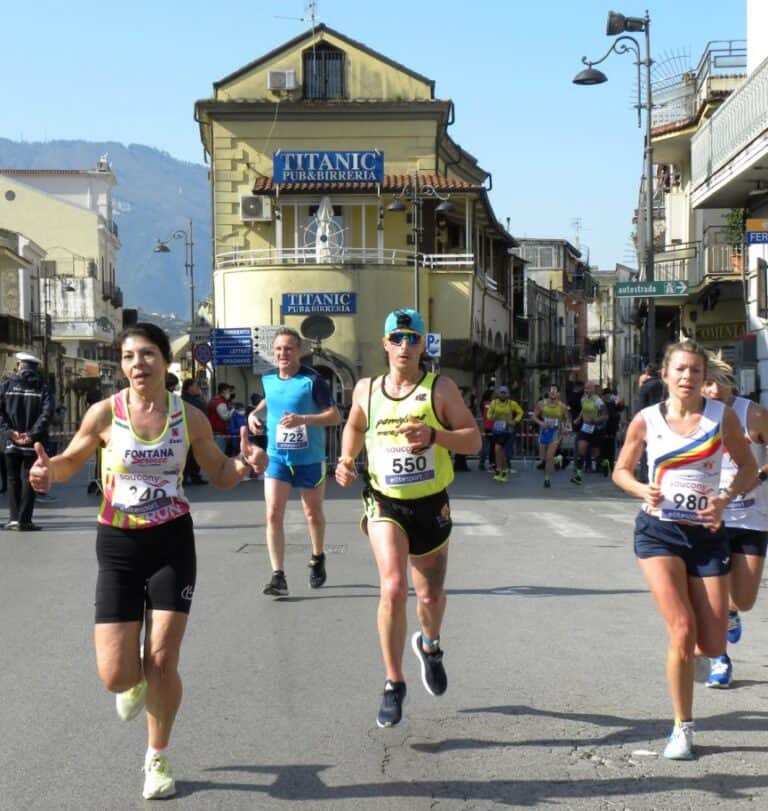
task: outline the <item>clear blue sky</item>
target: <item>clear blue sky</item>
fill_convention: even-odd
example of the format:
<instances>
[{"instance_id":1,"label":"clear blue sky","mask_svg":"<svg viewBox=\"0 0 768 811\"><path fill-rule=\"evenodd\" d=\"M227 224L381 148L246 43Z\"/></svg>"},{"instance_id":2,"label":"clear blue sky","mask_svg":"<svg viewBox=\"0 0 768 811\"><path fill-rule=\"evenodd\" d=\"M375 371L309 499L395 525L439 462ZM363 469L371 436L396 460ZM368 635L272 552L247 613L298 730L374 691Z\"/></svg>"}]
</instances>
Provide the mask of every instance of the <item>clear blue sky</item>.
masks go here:
<instances>
[{"instance_id":1,"label":"clear blue sky","mask_svg":"<svg viewBox=\"0 0 768 811\"><path fill-rule=\"evenodd\" d=\"M612 7L628 16L643 16L646 4L612 6L614 0L551 0L541 3L518 0L385 0L319 0L319 20L435 80L437 97L454 99L457 117L450 134L493 175L492 200L497 216L515 235L577 239L573 221L581 220L581 243L592 263L609 270L618 262L634 262L628 248L642 165L642 133L632 109L636 72L631 55L611 55L602 66L611 81L595 88L572 85L582 54L596 60L612 42L604 33L607 13ZM75 0L64 2L5 3L0 54L1 137L29 141L61 139L111 140L153 146L183 160L202 162L202 149L192 116L194 100L211 96L211 84L310 27L299 19L305 13L303 0L186 0L138 0L121 4ZM652 55L662 73L674 73L696 64L708 41L745 38L745 0L664 0L650 7Z\"/></svg>"}]
</instances>

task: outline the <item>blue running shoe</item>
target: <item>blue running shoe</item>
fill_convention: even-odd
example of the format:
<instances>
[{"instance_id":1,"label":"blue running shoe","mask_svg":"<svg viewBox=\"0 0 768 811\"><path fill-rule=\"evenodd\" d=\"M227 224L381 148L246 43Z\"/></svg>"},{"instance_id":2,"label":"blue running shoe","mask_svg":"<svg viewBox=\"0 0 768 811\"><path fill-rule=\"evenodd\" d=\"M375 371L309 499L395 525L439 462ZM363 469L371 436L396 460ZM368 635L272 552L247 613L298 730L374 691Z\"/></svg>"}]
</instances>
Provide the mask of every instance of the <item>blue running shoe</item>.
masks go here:
<instances>
[{"instance_id":1,"label":"blue running shoe","mask_svg":"<svg viewBox=\"0 0 768 811\"><path fill-rule=\"evenodd\" d=\"M727 636L729 643L735 644L740 640L742 633L742 623L738 611L729 611Z\"/></svg>"},{"instance_id":2,"label":"blue running shoe","mask_svg":"<svg viewBox=\"0 0 768 811\"><path fill-rule=\"evenodd\" d=\"M728 688L732 680L733 669L731 661L727 654L718 657L712 658L710 662L710 673L705 683L708 688L715 688L724 689Z\"/></svg>"}]
</instances>

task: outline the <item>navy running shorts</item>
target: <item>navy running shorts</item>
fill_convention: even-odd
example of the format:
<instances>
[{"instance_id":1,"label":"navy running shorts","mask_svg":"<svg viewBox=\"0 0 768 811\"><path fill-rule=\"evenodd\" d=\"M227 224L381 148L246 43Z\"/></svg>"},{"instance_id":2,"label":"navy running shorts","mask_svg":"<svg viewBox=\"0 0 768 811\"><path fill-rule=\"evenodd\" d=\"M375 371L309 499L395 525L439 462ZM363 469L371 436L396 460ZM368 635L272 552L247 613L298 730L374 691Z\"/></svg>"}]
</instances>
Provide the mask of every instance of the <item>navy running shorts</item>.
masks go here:
<instances>
[{"instance_id":1,"label":"navy running shorts","mask_svg":"<svg viewBox=\"0 0 768 811\"><path fill-rule=\"evenodd\" d=\"M169 522L145 529L125 529L99 524L97 532L96 549L99 568L96 587L95 623L142 621L146 610L164 610L189 613L196 580L196 557L192 517L187 514Z\"/></svg>"},{"instance_id":2,"label":"navy running shorts","mask_svg":"<svg viewBox=\"0 0 768 811\"><path fill-rule=\"evenodd\" d=\"M324 482L326 475L326 467L325 462L291 466L276 458L270 457L265 474L265 478L275 479L289 483L294 487L312 489L319 487Z\"/></svg>"},{"instance_id":3,"label":"navy running shorts","mask_svg":"<svg viewBox=\"0 0 768 811\"><path fill-rule=\"evenodd\" d=\"M684 561L688 575L692 577L703 577L722 576L728 574L731 568L731 551L723 525L714 533L703 526L664 521L641 510L638 514L635 523L634 550L637 557L643 559L655 557L678 557Z\"/></svg>"},{"instance_id":4,"label":"navy running shorts","mask_svg":"<svg viewBox=\"0 0 768 811\"><path fill-rule=\"evenodd\" d=\"M394 523L401 528L408 538L410 556L421 557L434 553L448 542L452 526L449 499L446 489L430 496L407 500L388 497L368 486L363 490L364 514L361 520L361 527L366 536L368 523L383 521Z\"/></svg>"},{"instance_id":5,"label":"navy running shorts","mask_svg":"<svg viewBox=\"0 0 768 811\"><path fill-rule=\"evenodd\" d=\"M732 554L751 555L761 557L766 557L766 550L768 546L768 532L757 530L729 527L726 526L726 532Z\"/></svg>"}]
</instances>

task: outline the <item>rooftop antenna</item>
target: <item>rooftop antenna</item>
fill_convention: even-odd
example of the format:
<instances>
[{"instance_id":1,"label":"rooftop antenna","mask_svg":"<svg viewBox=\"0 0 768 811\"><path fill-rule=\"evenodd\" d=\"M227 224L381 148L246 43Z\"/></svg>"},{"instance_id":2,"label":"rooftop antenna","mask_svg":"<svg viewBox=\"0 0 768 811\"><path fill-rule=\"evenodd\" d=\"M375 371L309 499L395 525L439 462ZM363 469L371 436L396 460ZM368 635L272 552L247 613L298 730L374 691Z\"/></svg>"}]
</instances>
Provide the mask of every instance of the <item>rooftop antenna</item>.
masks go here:
<instances>
[{"instance_id":1,"label":"rooftop antenna","mask_svg":"<svg viewBox=\"0 0 768 811\"><path fill-rule=\"evenodd\" d=\"M582 228L582 220L580 217L572 218L570 224L574 230L575 236L574 241L574 245L579 251L581 248L580 240Z\"/></svg>"},{"instance_id":2,"label":"rooftop antenna","mask_svg":"<svg viewBox=\"0 0 768 811\"><path fill-rule=\"evenodd\" d=\"M308 0L304 4L304 15L300 18L290 17L278 15L274 18L279 19L283 19L296 20L307 23L310 23L313 31L319 21L318 3L317 0Z\"/></svg>"}]
</instances>

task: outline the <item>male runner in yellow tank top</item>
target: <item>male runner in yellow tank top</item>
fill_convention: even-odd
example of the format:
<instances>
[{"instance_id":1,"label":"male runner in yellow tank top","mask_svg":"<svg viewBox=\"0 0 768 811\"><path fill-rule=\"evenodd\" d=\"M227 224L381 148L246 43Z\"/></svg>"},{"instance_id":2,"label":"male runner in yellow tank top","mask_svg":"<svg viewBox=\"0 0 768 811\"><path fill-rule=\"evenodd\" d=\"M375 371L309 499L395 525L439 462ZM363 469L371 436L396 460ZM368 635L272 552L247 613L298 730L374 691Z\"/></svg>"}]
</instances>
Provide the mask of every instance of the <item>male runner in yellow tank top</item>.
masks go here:
<instances>
[{"instance_id":1,"label":"male runner in yellow tank top","mask_svg":"<svg viewBox=\"0 0 768 811\"><path fill-rule=\"evenodd\" d=\"M442 695L448 686L440 646L440 631L446 603L444 587L451 520L446 486L454 479L450 453L475 454L481 446L480 432L454 381L425 371L420 366L426 330L422 316L412 308L391 312L385 320L383 346L389 362L387 375L360 380L355 387L351 409L342 437L342 451L335 472L337 483L346 488L356 476L355 459L365 443L368 459L362 526L371 542L380 576L378 628L386 672L385 687L376 723L380 727L395 726L401 719L406 687L402 664L407 629L406 608L408 592L407 567L409 556L421 630L413 633L410 644L419 661L423 685L431 695Z\"/></svg>"}]
</instances>

